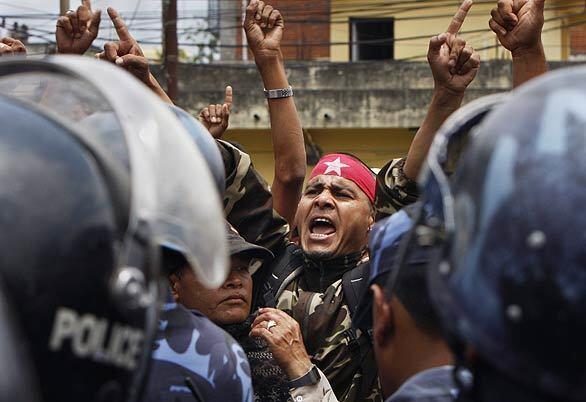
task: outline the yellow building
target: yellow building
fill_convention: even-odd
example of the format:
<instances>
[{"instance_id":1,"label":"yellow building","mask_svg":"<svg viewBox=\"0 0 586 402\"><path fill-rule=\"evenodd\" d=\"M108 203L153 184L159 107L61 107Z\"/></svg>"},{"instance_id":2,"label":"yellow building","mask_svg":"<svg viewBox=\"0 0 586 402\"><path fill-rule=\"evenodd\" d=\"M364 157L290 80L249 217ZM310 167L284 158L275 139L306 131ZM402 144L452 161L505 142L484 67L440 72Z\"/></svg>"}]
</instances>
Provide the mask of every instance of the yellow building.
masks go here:
<instances>
[{"instance_id":1,"label":"yellow building","mask_svg":"<svg viewBox=\"0 0 586 402\"><path fill-rule=\"evenodd\" d=\"M357 40L362 41L371 34L373 38L391 34L394 39L377 42L386 45L394 60L425 61L429 38L446 30L457 8L458 0L441 0L418 3L411 1L367 0L331 0L331 18L330 33L331 39L330 62L346 62L356 59L361 49L348 43ZM387 125L387 127L315 128L306 130L313 142L325 152L353 152L374 168L380 167L391 158L405 155L415 131L412 127ZM543 40L548 61L564 61L572 59L571 42L570 36L574 28L584 29L586 22L584 0L547 0ZM475 49L479 50L483 60L510 58L509 52L499 46L496 37L488 27L491 8L496 5L496 1L488 3L484 2L474 5L462 29L461 33ZM244 129L230 130L226 138L239 143L250 153L257 168L270 183L273 178L273 154L268 130ZM302 119L305 127L319 127L310 118ZM374 32L366 23L366 32L361 32L360 22L374 23ZM303 97L297 100L298 107L303 108ZM384 51L380 45L376 50L377 54Z\"/></svg>"},{"instance_id":2,"label":"yellow building","mask_svg":"<svg viewBox=\"0 0 586 402\"><path fill-rule=\"evenodd\" d=\"M446 31L452 17L457 9L457 1L430 1L420 4L413 2L391 2L383 0L331 0L331 22L330 29L331 43L331 61L348 61L360 58L360 50L358 45L348 45L347 42L363 41L370 38L374 41L379 40L379 48L386 47L392 52L395 60L424 60L430 37ZM571 28L582 22L586 22L584 16L586 4L582 1L574 0L551 0L546 2L545 23L543 41L548 61L567 61L569 54L569 33ZM491 9L497 4L496 0L494 2L475 4L470 12L462 29L462 35L475 49L479 49L483 60L508 58L510 54L497 44L496 36L488 29Z\"/></svg>"},{"instance_id":3,"label":"yellow building","mask_svg":"<svg viewBox=\"0 0 586 402\"><path fill-rule=\"evenodd\" d=\"M353 153L358 156L372 168L379 168L394 157L405 155L414 136L408 129L366 129L323 129L309 130L313 141L317 145L326 153L341 152ZM274 176L274 162L269 130L229 130L225 139L241 144L250 155L255 166L267 181L271 183ZM313 167L308 166L308 173Z\"/></svg>"}]
</instances>

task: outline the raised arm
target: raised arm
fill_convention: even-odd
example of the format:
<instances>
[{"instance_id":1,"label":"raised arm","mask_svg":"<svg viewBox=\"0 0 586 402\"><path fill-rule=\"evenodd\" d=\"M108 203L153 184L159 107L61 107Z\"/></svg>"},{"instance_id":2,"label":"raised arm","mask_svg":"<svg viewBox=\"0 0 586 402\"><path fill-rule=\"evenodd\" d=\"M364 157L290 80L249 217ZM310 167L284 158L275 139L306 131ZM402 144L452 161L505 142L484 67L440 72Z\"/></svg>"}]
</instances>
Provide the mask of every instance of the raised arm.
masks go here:
<instances>
[{"instance_id":1,"label":"raised arm","mask_svg":"<svg viewBox=\"0 0 586 402\"><path fill-rule=\"evenodd\" d=\"M125 69L141 81L163 100L164 102L173 104L172 100L169 98L150 71L149 63L138 43L130 33L124 21L113 7L109 7L107 11L117 33L119 40L118 42L109 42L104 45L104 51L96 56L99 58L111 62Z\"/></svg>"},{"instance_id":2,"label":"raised arm","mask_svg":"<svg viewBox=\"0 0 586 402\"><path fill-rule=\"evenodd\" d=\"M92 11L91 0L83 0L81 5L75 10L69 10L66 15L58 18L56 26L56 32L57 52L61 54L75 54L82 55L89 49L96 38L98 34L101 20L101 10Z\"/></svg>"},{"instance_id":3,"label":"raised arm","mask_svg":"<svg viewBox=\"0 0 586 402\"><path fill-rule=\"evenodd\" d=\"M427 114L410 147L403 169L404 175L411 180L416 180L432 142L435 134L448 117L460 107L466 90L476 76L480 66L480 56L471 47L467 45L465 40L457 36L473 3L471 0L464 0L446 32L431 39L428 54L428 61L432 71L435 85L432 99Z\"/></svg>"},{"instance_id":4,"label":"raised arm","mask_svg":"<svg viewBox=\"0 0 586 402\"><path fill-rule=\"evenodd\" d=\"M277 99L268 99L270 117L272 142L275 161L275 176L272 186L272 190L275 210L290 223L293 221L301 194L306 171L306 159L302 128L293 97L285 97ZM279 11L259 0L251 0L246 10L244 26L248 42L264 84L265 89L269 90L290 88L285 71L283 57L280 47L284 29L284 21Z\"/></svg>"},{"instance_id":5,"label":"raised arm","mask_svg":"<svg viewBox=\"0 0 586 402\"><path fill-rule=\"evenodd\" d=\"M499 0L496 7L491 12L492 17L489 23L490 28L495 32L501 44L510 51L513 59L513 84L515 88L532 79L547 72L548 68L541 37L544 21L544 10L545 0Z\"/></svg>"}]
</instances>

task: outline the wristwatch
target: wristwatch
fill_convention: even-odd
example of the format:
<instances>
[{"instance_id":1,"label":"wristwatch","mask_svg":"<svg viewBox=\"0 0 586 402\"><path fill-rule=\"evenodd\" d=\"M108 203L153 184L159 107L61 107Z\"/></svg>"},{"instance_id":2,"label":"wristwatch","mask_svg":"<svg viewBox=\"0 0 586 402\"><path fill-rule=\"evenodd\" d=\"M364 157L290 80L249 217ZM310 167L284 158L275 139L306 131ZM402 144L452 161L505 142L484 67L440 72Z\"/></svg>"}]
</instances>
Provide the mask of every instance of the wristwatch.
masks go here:
<instances>
[{"instance_id":1,"label":"wristwatch","mask_svg":"<svg viewBox=\"0 0 586 402\"><path fill-rule=\"evenodd\" d=\"M264 93L266 98L269 99L277 99L286 98L294 96L294 94L292 86L287 87L289 88L278 89L274 89L268 90L264 89Z\"/></svg>"},{"instance_id":2,"label":"wristwatch","mask_svg":"<svg viewBox=\"0 0 586 402\"><path fill-rule=\"evenodd\" d=\"M305 386L315 385L319 383L320 379L321 379L319 371L315 365L313 365L309 372L304 375L303 376L289 382L289 388L293 389L298 388Z\"/></svg>"}]
</instances>

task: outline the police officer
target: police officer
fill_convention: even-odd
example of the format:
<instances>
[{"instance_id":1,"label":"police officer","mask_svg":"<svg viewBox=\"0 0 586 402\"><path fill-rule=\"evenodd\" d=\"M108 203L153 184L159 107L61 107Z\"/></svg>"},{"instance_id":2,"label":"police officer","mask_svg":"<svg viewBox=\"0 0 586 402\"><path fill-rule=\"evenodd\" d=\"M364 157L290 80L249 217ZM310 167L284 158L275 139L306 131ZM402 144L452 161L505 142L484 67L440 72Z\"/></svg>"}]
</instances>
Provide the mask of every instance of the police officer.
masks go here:
<instances>
[{"instance_id":1,"label":"police officer","mask_svg":"<svg viewBox=\"0 0 586 402\"><path fill-rule=\"evenodd\" d=\"M199 151L174 115L142 85L120 69L88 59L59 57L54 59L32 61L8 60L0 63L0 107L6 116L0 135L0 245L0 278L3 285L6 311L10 311L19 346L30 359L31 376L23 375L36 384L40 398L46 401L139 401L155 333L158 308L162 295L159 291L160 267L159 249L162 242L170 242L181 247L202 281L211 286L222 283L226 275L227 256L220 201L211 176ZM108 124L92 124L106 118ZM20 388L21 395L31 390ZM183 197L173 197L179 190ZM4 374L14 369L6 366Z\"/></svg>"},{"instance_id":2,"label":"police officer","mask_svg":"<svg viewBox=\"0 0 586 402\"><path fill-rule=\"evenodd\" d=\"M203 401L218 399L227 402L250 402L253 397L251 370L243 349L233 338L215 324L200 311L192 310L190 305L180 298L175 302L169 290L167 300L162 309L156 341L153 346L153 352L148 384L145 393L144 402L185 401ZM162 261L164 275L184 283L191 300L200 302L210 295L219 295L223 286L219 289L208 289L197 281L201 277L195 274L186 259L184 250L173 244L168 243L163 246ZM218 193L222 194L224 190L224 167L220 152L213 138L204 126L180 108L171 105L172 109L201 152L212 175ZM227 282L232 280L230 272ZM174 285L172 294L177 293Z\"/></svg>"},{"instance_id":3,"label":"police officer","mask_svg":"<svg viewBox=\"0 0 586 402\"><path fill-rule=\"evenodd\" d=\"M583 106L586 102L586 68L571 68L546 75L522 87L502 106L489 116L477 131L464 154L450 186L441 171L431 166L437 165L438 154L432 151L428 158L429 168L424 176L425 197L440 207L440 220L425 223L442 243L429 276L429 288L456 358L456 378L461 389L460 401L557 401L582 400L586 398L584 361L586 357L585 334L586 279L583 229L586 223L580 211L586 201L583 148L586 143L586 117ZM472 379L462 373L472 372Z\"/></svg>"}]
</instances>

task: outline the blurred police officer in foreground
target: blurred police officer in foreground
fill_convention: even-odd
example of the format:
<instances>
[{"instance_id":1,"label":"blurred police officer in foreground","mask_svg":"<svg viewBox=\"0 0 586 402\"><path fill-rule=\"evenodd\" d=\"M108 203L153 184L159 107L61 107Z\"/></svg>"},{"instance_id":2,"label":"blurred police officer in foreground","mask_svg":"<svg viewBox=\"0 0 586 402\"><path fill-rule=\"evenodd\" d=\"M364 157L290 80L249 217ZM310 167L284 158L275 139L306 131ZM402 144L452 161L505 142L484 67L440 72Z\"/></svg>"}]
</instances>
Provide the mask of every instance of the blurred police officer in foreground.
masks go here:
<instances>
[{"instance_id":1,"label":"blurred police officer in foreground","mask_svg":"<svg viewBox=\"0 0 586 402\"><path fill-rule=\"evenodd\" d=\"M159 245L172 244L181 249L201 281L209 286L218 286L225 280L227 256L220 200L211 175L199 151L173 113L141 84L121 69L108 64L82 58L61 56L43 61L8 60L0 62L0 109L6 117L0 131L0 278L3 300L0 311L13 321L2 320L2 333L20 352L3 358L3 377L16 379L14 384L2 384L2 400L83 401L135 401L140 399L157 325L157 315L161 300Z\"/></svg>"},{"instance_id":2,"label":"blurred police officer in foreground","mask_svg":"<svg viewBox=\"0 0 586 402\"><path fill-rule=\"evenodd\" d=\"M456 358L456 379L461 390L460 401L580 401L586 399L586 343L586 259L585 216L580 212L586 202L586 161L583 156L586 142L586 68L562 69L533 81L519 89L508 101L489 116L477 130L464 153L450 185L442 171L433 146L428 159L428 167L423 176L424 197L441 208L440 220L426 220L421 227L443 244L430 271L429 288ZM463 374L467 369L473 374L472 379Z\"/></svg>"}]
</instances>

